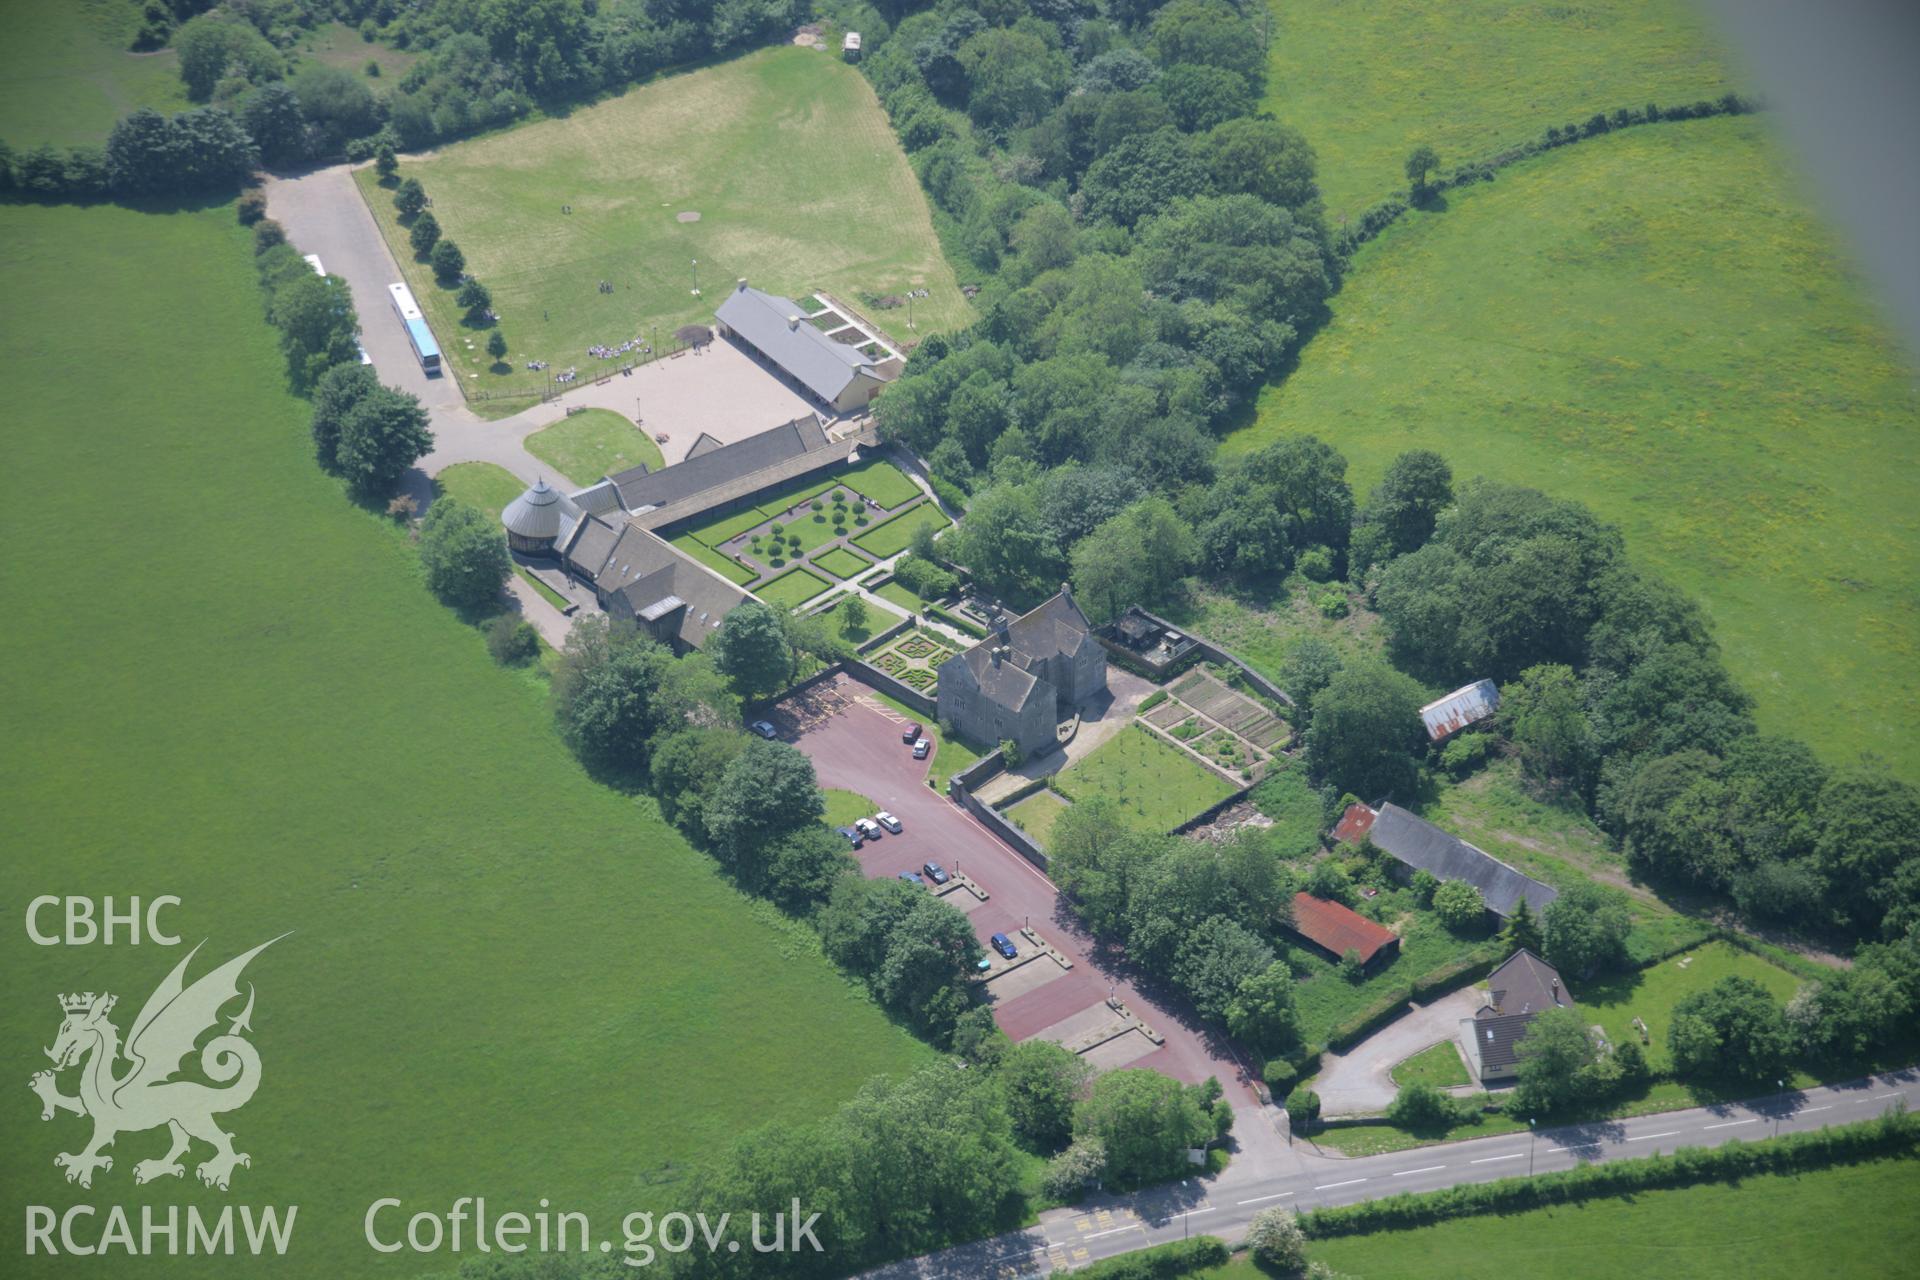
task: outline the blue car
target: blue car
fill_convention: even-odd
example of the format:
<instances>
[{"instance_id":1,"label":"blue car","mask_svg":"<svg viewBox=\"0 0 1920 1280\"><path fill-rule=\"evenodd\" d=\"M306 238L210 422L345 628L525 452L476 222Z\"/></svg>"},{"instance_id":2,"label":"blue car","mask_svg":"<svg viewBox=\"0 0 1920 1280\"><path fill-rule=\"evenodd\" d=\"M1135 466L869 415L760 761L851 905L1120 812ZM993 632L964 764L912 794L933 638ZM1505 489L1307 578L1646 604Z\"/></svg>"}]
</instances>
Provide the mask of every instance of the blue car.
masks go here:
<instances>
[{"instance_id":1,"label":"blue car","mask_svg":"<svg viewBox=\"0 0 1920 1280\"><path fill-rule=\"evenodd\" d=\"M921 885L925 883L920 874L912 871L906 871L899 873L898 878L903 881L914 884Z\"/></svg>"},{"instance_id":2,"label":"blue car","mask_svg":"<svg viewBox=\"0 0 1920 1280\"><path fill-rule=\"evenodd\" d=\"M1016 947L1004 933L994 933L990 939L990 944L1003 958L1009 960L1017 958L1018 953Z\"/></svg>"},{"instance_id":3,"label":"blue car","mask_svg":"<svg viewBox=\"0 0 1920 1280\"><path fill-rule=\"evenodd\" d=\"M936 885L943 885L949 882L950 876L938 862L928 861L921 869L922 873Z\"/></svg>"},{"instance_id":4,"label":"blue car","mask_svg":"<svg viewBox=\"0 0 1920 1280\"><path fill-rule=\"evenodd\" d=\"M851 847L856 850L862 848L865 842L864 837L860 831L852 827L843 826L836 828L836 832L849 840Z\"/></svg>"}]
</instances>

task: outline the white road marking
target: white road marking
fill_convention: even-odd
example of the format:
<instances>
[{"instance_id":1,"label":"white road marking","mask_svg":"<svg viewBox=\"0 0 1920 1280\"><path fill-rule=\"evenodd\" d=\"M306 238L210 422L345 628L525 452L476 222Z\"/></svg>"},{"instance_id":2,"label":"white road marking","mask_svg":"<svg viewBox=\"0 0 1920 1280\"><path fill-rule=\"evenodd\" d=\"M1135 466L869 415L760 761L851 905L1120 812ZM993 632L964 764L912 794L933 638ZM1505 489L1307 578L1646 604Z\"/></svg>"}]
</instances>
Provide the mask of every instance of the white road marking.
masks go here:
<instances>
[{"instance_id":1,"label":"white road marking","mask_svg":"<svg viewBox=\"0 0 1920 1280\"><path fill-rule=\"evenodd\" d=\"M1418 1169L1398 1172L1392 1175L1393 1177L1409 1176L1424 1173L1442 1170L1448 1167L1444 1165L1438 1166L1431 1166Z\"/></svg>"},{"instance_id":2,"label":"white road marking","mask_svg":"<svg viewBox=\"0 0 1920 1280\"><path fill-rule=\"evenodd\" d=\"M1901 1091L1896 1091L1888 1093L1873 1096L1872 1100L1882 1100L1904 1096Z\"/></svg>"},{"instance_id":3,"label":"white road marking","mask_svg":"<svg viewBox=\"0 0 1920 1280\"><path fill-rule=\"evenodd\" d=\"M1551 1147L1547 1149L1549 1154L1556 1153L1565 1153L1569 1148L1559 1147Z\"/></svg>"},{"instance_id":4,"label":"white road marking","mask_svg":"<svg viewBox=\"0 0 1920 1280\"><path fill-rule=\"evenodd\" d=\"M1127 1226L1115 1228L1105 1231L1077 1237L1075 1241L1089 1241L1131 1230L1145 1230L1137 1224L1131 1224Z\"/></svg>"},{"instance_id":5,"label":"white road marking","mask_svg":"<svg viewBox=\"0 0 1920 1280\"><path fill-rule=\"evenodd\" d=\"M1667 1131L1660 1133L1645 1135L1630 1136L1625 1140L1629 1142L1633 1141L1652 1140L1671 1136L1675 1136L1682 1131Z\"/></svg>"},{"instance_id":6,"label":"white road marking","mask_svg":"<svg viewBox=\"0 0 1920 1280\"><path fill-rule=\"evenodd\" d=\"M1834 1104L1821 1105L1823 1106L1803 1108L1798 1114L1805 1114L1833 1109Z\"/></svg>"},{"instance_id":7,"label":"white road marking","mask_svg":"<svg viewBox=\"0 0 1920 1280\"><path fill-rule=\"evenodd\" d=\"M1362 1183L1368 1180L1367 1178L1360 1178L1328 1184L1324 1184L1314 1187L1316 1191L1332 1189Z\"/></svg>"},{"instance_id":8,"label":"white road marking","mask_svg":"<svg viewBox=\"0 0 1920 1280\"><path fill-rule=\"evenodd\" d=\"M1523 1153L1515 1153L1513 1154L1482 1158L1470 1161L1471 1164L1495 1162L1522 1158Z\"/></svg>"},{"instance_id":9,"label":"white road marking","mask_svg":"<svg viewBox=\"0 0 1920 1280\"><path fill-rule=\"evenodd\" d=\"M1721 1129L1727 1127L1732 1127L1754 1123L1758 1122L1758 1117L1710 1125L1703 1127L1707 1130Z\"/></svg>"},{"instance_id":10,"label":"white road marking","mask_svg":"<svg viewBox=\"0 0 1920 1280\"><path fill-rule=\"evenodd\" d=\"M1296 1193L1290 1191L1258 1197L1238 1202L1238 1206L1243 1206L1292 1196Z\"/></svg>"}]
</instances>

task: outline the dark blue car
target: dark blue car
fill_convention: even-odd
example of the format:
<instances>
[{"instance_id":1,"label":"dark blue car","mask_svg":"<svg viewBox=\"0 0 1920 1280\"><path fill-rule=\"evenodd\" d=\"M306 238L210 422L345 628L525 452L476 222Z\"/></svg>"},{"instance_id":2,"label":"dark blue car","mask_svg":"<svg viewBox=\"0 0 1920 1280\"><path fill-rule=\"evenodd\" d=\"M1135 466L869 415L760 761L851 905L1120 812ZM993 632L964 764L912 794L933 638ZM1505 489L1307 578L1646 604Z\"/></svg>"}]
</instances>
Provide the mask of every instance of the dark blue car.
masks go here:
<instances>
[{"instance_id":1,"label":"dark blue car","mask_svg":"<svg viewBox=\"0 0 1920 1280\"><path fill-rule=\"evenodd\" d=\"M1016 947L1005 933L994 933L990 939L991 946L1004 958L1010 960L1016 958L1018 954Z\"/></svg>"}]
</instances>

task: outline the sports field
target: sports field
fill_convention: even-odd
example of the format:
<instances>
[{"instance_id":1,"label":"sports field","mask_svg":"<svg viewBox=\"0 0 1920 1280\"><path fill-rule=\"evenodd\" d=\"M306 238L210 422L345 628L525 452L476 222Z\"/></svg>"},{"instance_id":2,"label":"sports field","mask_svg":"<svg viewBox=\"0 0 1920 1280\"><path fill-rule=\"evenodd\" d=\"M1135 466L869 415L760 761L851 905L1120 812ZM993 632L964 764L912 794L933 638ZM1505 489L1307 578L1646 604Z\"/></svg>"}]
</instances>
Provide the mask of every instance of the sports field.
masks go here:
<instances>
[{"instance_id":1,"label":"sports field","mask_svg":"<svg viewBox=\"0 0 1920 1280\"><path fill-rule=\"evenodd\" d=\"M1910 1277L1920 1249L1920 1216L1911 1211L1920 1195L1920 1160L1906 1157L1831 1168L1798 1175L1765 1175L1728 1183L1646 1192L1579 1205L1463 1219L1410 1230L1382 1232L1310 1243L1309 1256L1344 1274L1372 1280L1508 1280L1521 1276L1595 1280L1641 1275L1707 1280L1800 1280L1811 1275L1876 1280ZM1266 1280L1269 1274L1244 1260L1196 1276L1194 1280Z\"/></svg>"},{"instance_id":2,"label":"sports field","mask_svg":"<svg viewBox=\"0 0 1920 1280\"><path fill-rule=\"evenodd\" d=\"M369 168L358 172L362 190L424 305L465 388L545 385L545 375L524 369L529 358L551 361L554 373L576 365L585 377L612 366L586 351L639 337L664 343L679 324L706 323L737 277L788 296L824 289L860 308L860 294L898 295L919 287L930 291L915 304L917 337L961 327L973 316L936 241L925 198L869 85L855 69L814 51L785 46L654 82L565 116L444 148L429 158L403 161L402 174L423 182L442 230L463 248L470 271L490 287L510 349L511 372L495 374L478 343L470 353L457 335L472 333L446 290L408 252L387 193ZM906 312L866 309L876 324Z\"/></svg>"},{"instance_id":3,"label":"sports field","mask_svg":"<svg viewBox=\"0 0 1920 1280\"><path fill-rule=\"evenodd\" d=\"M189 108L173 49L134 55L128 48L140 25L141 5L133 0L9 0L5 14L5 39L0 40L0 135L17 151L26 151L46 141L59 146L104 142L116 119L146 105L168 113Z\"/></svg>"},{"instance_id":4,"label":"sports field","mask_svg":"<svg viewBox=\"0 0 1920 1280\"><path fill-rule=\"evenodd\" d=\"M1319 157L1319 179L1331 217L1350 215L1407 186L1403 163L1416 144L1432 144L1447 164L1476 159L1541 135L1547 126L1583 121L1598 111L1711 99L1739 86L1728 77L1716 36L1688 0L1594 0L1576 5L1545 5L1532 0L1460 0L1440 6L1424 0L1273 0L1269 92L1263 108L1303 131Z\"/></svg>"},{"instance_id":5,"label":"sports field","mask_svg":"<svg viewBox=\"0 0 1920 1280\"><path fill-rule=\"evenodd\" d=\"M1482 474L1582 500L1626 531L1630 551L1706 602L1733 673L1756 696L1763 729L1807 738L1836 762L1873 750L1910 775L1920 763L1920 509L1914 505L1920 403L1914 373L1827 233L1787 176L1763 116L1642 127L1565 148L1504 171L1496 182L1450 193L1448 211L1407 217L1358 255L1328 325L1304 350L1296 372L1263 395L1256 423L1228 438L1227 450L1254 448L1284 432L1316 432L1348 454L1355 489L1364 493L1398 451L1422 446L1442 451L1460 479Z\"/></svg>"},{"instance_id":6,"label":"sports field","mask_svg":"<svg viewBox=\"0 0 1920 1280\"><path fill-rule=\"evenodd\" d=\"M19 905L38 894L179 896L167 922L190 944L208 939L194 974L291 929L249 968L263 1085L247 1107L222 1117L253 1161L234 1175L233 1204L300 1206L291 1252L270 1269L284 1277L415 1276L453 1261L371 1253L362 1236L362 1215L382 1195L442 1212L463 1194L533 1212L541 1196L610 1226L627 1210L671 1208L691 1165L745 1128L824 1113L873 1073L911 1069L930 1056L821 959L812 931L738 895L643 802L594 785L557 740L539 682L494 666L479 636L426 594L414 549L394 524L358 509L312 464L305 405L282 391L283 362L260 312L247 236L229 206L180 215L14 205L0 208L0 387L9 406L9 462L18 476L44 478L140 459L138 513L88 501L53 520L43 504L11 503L0 517L11 569L0 577L0 699L11 727L0 754L0 900ZM122 1031L186 948L33 946L17 914L0 939L0 962L14 988L0 1021L18 1071L14 1104L0 1108L0 1196L13 1204L197 1206L227 1201L189 1178L133 1188L132 1164L164 1150L164 1133L124 1133L90 1192L65 1183L52 1158L85 1140L79 1118L42 1123L25 1079L59 1025L58 991L114 991ZM25 1256L20 1213L0 1222L8 1276L76 1275L73 1263ZM104 1271L167 1278L254 1273L182 1255ZM62 353L94 346L116 353L82 378L65 376Z\"/></svg>"},{"instance_id":7,"label":"sports field","mask_svg":"<svg viewBox=\"0 0 1920 1280\"><path fill-rule=\"evenodd\" d=\"M585 488L604 477L643 464L656 471L666 464L658 445L637 428L631 420L609 409L589 408L570 415L526 438L525 447L530 454L556 469L561 479Z\"/></svg>"}]
</instances>

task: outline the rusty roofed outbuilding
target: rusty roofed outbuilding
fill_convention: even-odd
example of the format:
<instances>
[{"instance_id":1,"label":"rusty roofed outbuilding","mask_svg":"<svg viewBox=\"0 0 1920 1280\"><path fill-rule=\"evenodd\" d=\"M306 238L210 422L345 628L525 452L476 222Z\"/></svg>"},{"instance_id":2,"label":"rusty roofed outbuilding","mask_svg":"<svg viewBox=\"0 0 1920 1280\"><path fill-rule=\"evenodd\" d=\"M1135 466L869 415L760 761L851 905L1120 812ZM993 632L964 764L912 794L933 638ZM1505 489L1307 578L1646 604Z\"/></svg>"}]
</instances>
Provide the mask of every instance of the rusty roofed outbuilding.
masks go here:
<instances>
[{"instance_id":1,"label":"rusty roofed outbuilding","mask_svg":"<svg viewBox=\"0 0 1920 1280\"><path fill-rule=\"evenodd\" d=\"M1422 707L1419 713L1431 741L1438 742L1471 725L1492 716L1499 706L1499 692L1492 681L1483 679L1455 690L1444 697Z\"/></svg>"}]
</instances>

